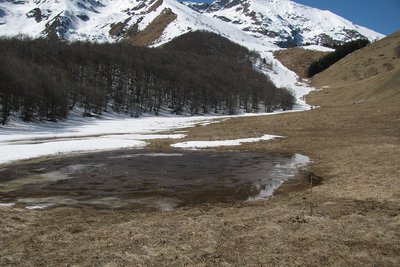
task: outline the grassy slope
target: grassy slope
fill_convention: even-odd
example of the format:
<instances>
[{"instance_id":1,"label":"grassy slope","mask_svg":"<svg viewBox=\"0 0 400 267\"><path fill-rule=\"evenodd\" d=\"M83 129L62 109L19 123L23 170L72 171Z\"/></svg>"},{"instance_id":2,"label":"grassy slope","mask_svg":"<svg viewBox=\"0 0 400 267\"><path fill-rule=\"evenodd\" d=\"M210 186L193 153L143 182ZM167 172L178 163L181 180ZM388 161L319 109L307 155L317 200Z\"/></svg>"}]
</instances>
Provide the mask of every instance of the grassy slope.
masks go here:
<instances>
[{"instance_id":1,"label":"grassy slope","mask_svg":"<svg viewBox=\"0 0 400 267\"><path fill-rule=\"evenodd\" d=\"M279 50L274 53L274 56L283 64L288 68L298 74L300 78L305 78L307 77L306 73L309 65L313 62L328 54L330 52L325 52L309 50L301 48L295 47L296 48L291 48L283 50Z\"/></svg>"},{"instance_id":2,"label":"grassy slope","mask_svg":"<svg viewBox=\"0 0 400 267\"><path fill-rule=\"evenodd\" d=\"M160 38L165 28L176 19L177 16L169 9L164 9L144 30L133 36L126 38L127 41L132 44L138 46L148 46Z\"/></svg>"},{"instance_id":3,"label":"grassy slope","mask_svg":"<svg viewBox=\"0 0 400 267\"><path fill-rule=\"evenodd\" d=\"M259 136L264 133L283 135L288 138L270 142L261 142L228 149L264 151L290 153L300 153L310 156L313 161L309 169L324 179L324 185L293 192L294 182L285 185L272 200L253 203L240 203L232 205L205 205L181 209L165 213L140 214L125 212L108 212L62 208L44 211L31 211L0 208L0 265L55 265L59 264L102 265L110 266L139 264L146 265L233 266L400 266L400 133L399 82L393 71L385 71L380 67L385 63L396 65L399 59L391 57L389 46L395 46L400 40L398 34L381 41L366 49L348 57L317 77L313 81L317 86L330 85L330 88L311 94L308 100L323 107L307 112L248 118L237 118L221 123L189 129L188 140L202 140ZM359 80L350 78L347 66L351 69L358 65L360 72L365 69L360 58L371 58L375 61L370 66L381 70L377 75ZM168 140L152 143L152 149L167 149ZM381 61L381 54L386 54L386 61Z\"/></svg>"},{"instance_id":4,"label":"grassy slope","mask_svg":"<svg viewBox=\"0 0 400 267\"><path fill-rule=\"evenodd\" d=\"M400 31L384 39L349 55L325 71L317 75L313 79L313 85L317 87L324 86L330 86L330 90L325 90L319 93L315 93L308 98L310 102L325 106L330 105L339 105L364 102L388 102L398 101L400 97L400 54L396 54L396 48L400 46Z\"/></svg>"}]
</instances>

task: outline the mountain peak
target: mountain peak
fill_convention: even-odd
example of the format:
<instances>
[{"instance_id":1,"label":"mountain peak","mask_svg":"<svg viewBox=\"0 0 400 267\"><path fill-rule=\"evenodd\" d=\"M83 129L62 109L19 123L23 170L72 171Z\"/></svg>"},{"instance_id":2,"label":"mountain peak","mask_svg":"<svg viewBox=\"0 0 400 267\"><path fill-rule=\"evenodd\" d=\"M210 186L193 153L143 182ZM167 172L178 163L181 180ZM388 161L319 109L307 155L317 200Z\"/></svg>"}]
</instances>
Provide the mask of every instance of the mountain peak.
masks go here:
<instances>
[{"instance_id":1,"label":"mountain peak","mask_svg":"<svg viewBox=\"0 0 400 267\"><path fill-rule=\"evenodd\" d=\"M310 7L288 0L216 0L206 8L199 9L198 5L186 3L186 5L205 15L220 19L233 26L257 38L264 38L269 39L276 44L282 47L288 47L307 44L316 44L329 46L338 44L347 41L360 38L368 39L371 41L382 38L383 35L363 27L357 25L329 11L325 11Z\"/></svg>"}]
</instances>

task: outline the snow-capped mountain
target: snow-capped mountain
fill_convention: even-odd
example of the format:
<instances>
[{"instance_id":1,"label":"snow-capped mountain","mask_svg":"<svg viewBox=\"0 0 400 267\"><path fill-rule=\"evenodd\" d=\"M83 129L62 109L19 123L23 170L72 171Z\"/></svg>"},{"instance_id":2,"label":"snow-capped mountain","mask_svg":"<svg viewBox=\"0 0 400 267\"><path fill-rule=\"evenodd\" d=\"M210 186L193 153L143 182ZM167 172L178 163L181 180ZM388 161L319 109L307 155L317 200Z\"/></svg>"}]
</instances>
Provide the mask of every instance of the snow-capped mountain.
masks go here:
<instances>
[{"instance_id":1,"label":"snow-capped mountain","mask_svg":"<svg viewBox=\"0 0 400 267\"><path fill-rule=\"evenodd\" d=\"M218 18L239 29L259 38L270 38L276 44L280 46L289 47L297 45L312 44L328 45L338 42L346 41L357 38L380 39L382 35L366 28L356 25L349 21L328 11L325 11L299 4L289 0L217 0L210 4L202 4L187 2L185 4L201 13L211 17Z\"/></svg>"},{"instance_id":2,"label":"snow-capped mountain","mask_svg":"<svg viewBox=\"0 0 400 267\"><path fill-rule=\"evenodd\" d=\"M364 37L371 40L383 38L381 34L357 25L328 11L323 11L298 4L288 0L218 0L210 4L202 4L187 2L181 3L174 0L0 0L0 36L13 36L21 34L33 37L45 36L70 40L89 40L102 42L107 41L112 42L123 40L139 45L157 46L169 41L175 37L190 31L199 30L205 30L218 33L236 42L251 48L255 46L263 46L272 49L308 44L330 44L349 40L355 38Z\"/></svg>"}]
</instances>

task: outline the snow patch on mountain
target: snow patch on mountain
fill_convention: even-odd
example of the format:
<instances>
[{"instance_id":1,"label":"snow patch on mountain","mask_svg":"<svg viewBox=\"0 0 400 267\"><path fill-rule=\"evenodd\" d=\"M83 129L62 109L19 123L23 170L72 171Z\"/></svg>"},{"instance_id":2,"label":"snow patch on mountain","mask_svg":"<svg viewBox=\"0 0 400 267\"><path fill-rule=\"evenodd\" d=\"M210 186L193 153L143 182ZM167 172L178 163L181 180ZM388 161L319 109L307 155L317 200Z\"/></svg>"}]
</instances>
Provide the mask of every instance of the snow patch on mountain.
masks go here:
<instances>
[{"instance_id":1,"label":"snow patch on mountain","mask_svg":"<svg viewBox=\"0 0 400 267\"><path fill-rule=\"evenodd\" d=\"M306 46L301 46L301 48L308 50L324 52L332 52L336 50L331 48L318 45L308 45Z\"/></svg>"}]
</instances>

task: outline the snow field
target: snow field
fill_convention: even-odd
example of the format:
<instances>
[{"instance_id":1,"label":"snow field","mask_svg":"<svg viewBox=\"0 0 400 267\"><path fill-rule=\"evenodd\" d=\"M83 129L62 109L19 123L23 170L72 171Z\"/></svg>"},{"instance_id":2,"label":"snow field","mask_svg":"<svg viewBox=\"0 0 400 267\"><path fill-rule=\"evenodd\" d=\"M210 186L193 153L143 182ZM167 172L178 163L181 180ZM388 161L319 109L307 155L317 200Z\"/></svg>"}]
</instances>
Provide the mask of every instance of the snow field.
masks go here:
<instances>
[{"instance_id":1,"label":"snow field","mask_svg":"<svg viewBox=\"0 0 400 267\"><path fill-rule=\"evenodd\" d=\"M208 141L192 141L176 143L172 145L172 147L179 148L189 149L194 150L204 148L212 148L224 146L238 146L242 144L243 143L247 143L263 141L271 140L277 138L283 138L282 136L270 135L263 135L263 136L256 138L249 138L230 140Z\"/></svg>"},{"instance_id":2,"label":"snow field","mask_svg":"<svg viewBox=\"0 0 400 267\"><path fill-rule=\"evenodd\" d=\"M107 119L77 118L78 114L73 114L69 119L56 123L43 122L39 123L25 123L15 120L5 127L0 127L0 152L0 165L16 161L52 155L82 152L86 153L96 151L123 149L125 148L136 149L144 148L147 144L147 140L168 138L173 139L183 138L187 135L181 131L173 132L179 129L220 122L233 117L263 116L303 110L301 106L294 110L270 113L248 114L248 113L226 116L196 116L152 117L130 118L113 117ZM240 145L240 143L268 140L280 137L266 134L261 137L232 140L206 142L213 147L232 145ZM185 148L196 146L200 148L208 147L200 141L194 142L179 143L173 146ZM163 134L171 130L173 134Z\"/></svg>"}]
</instances>

